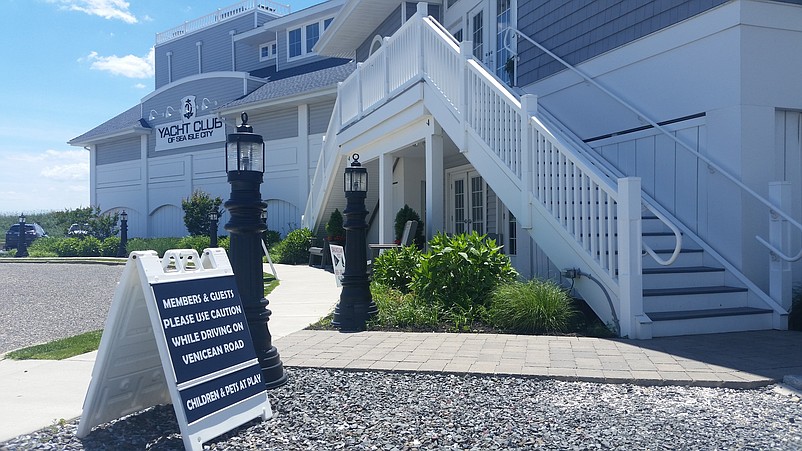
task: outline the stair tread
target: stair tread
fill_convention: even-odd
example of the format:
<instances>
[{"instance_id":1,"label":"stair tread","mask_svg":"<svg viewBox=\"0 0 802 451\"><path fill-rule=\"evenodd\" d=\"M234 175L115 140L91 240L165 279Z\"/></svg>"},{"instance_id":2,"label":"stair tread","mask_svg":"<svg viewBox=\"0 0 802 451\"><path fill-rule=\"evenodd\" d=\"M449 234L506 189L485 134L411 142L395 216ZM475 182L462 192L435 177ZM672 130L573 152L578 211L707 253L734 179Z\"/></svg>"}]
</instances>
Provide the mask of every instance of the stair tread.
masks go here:
<instances>
[{"instance_id":1,"label":"stair tread","mask_svg":"<svg viewBox=\"0 0 802 451\"><path fill-rule=\"evenodd\" d=\"M699 253L703 252L703 249L695 248L681 248L679 253ZM654 252L659 254L663 254L667 253L669 254L674 252L674 248L670 248L672 249L653 249Z\"/></svg>"},{"instance_id":2,"label":"stair tread","mask_svg":"<svg viewBox=\"0 0 802 451\"><path fill-rule=\"evenodd\" d=\"M724 308L700 310L691 310L668 312L647 312L647 314L652 321L663 321L689 319L732 316L749 315L770 313L774 312L770 309L750 307L735 307L731 308Z\"/></svg>"},{"instance_id":3,"label":"stair tread","mask_svg":"<svg viewBox=\"0 0 802 451\"><path fill-rule=\"evenodd\" d=\"M705 294L732 293L744 292L749 291L745 288L728 286L704 286L700 287L663 288L659 289L643 289L643 296L661 296L682 295Z\"/></svg>"},{"instance_id":4,"label":"stair tread","mask_svg":"<svg viewBox=\"0 0 802 451\"><path fill-rule=\"evenodd\" d=\"M715 272L724 272L723 268L704 266L690 266L682 267L667 266L663 267L645 268L642 270L644 275L649 274L659 274L682 273L692 273Z\"/></svg>"}]
</instances>

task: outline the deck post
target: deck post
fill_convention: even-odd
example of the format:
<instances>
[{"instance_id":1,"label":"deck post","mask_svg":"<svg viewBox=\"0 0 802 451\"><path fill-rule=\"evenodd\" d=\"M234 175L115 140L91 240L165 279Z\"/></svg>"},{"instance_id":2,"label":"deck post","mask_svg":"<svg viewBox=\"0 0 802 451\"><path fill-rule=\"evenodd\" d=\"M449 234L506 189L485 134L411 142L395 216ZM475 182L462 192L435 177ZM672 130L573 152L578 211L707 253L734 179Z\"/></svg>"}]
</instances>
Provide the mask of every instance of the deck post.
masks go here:
<instances>
[{"instance_id":1,"label":"deck post","mask_svg":"<svg viewBox=\"0 0 802 451\"><path fill-rule=\"evenodd\" d=\"M791 309L792 293L792 285L791 264L770 251L769 262L770 275L769 280L769 296L787 311ZM769 217L769 240L770 244L787 255L790 248L790 232L788 221L772 210ZM791 183L786 181L769 182L769 200L783 211L791 211Z\"/></svg>"},{"instance_id":2,"label":"deck post","mask_svg":"<svg viewBox=\"0 0 802 451\"><path fill-rule=\"evenodd\" d=\"M618 232L618 263L620 336L638 339L651 339L651 330L645 326L643 303L642 264L641 179L637 177L618 178L618 208L617 212Z\"/></svg>"}]
</instances>

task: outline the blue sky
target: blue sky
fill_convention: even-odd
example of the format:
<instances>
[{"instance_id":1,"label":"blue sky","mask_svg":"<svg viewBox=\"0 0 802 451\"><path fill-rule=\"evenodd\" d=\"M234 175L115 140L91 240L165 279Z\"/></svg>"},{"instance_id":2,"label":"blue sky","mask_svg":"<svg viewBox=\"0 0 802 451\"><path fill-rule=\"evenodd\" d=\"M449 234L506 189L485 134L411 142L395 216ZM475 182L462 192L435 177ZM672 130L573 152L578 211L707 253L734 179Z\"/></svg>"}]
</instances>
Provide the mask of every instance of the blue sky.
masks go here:
<instances>
[{"instance_id":1,"label":"blue sky","mask_svg":"<svg viewBox=\"0 0 802 451\"><path fill-rule=\"evenodd\" d=\"M136 104L153 89L153 49L155 34L238 2L234 0L133 0L129 2L121 0L3 0L0 12L0 101L3 105L0 114L0 213L31 213L89 206L89 152L81 148L70 146L66 142ZM320 0L289 1L293 12L317 4Z\"/></svg>"}]
</instances>

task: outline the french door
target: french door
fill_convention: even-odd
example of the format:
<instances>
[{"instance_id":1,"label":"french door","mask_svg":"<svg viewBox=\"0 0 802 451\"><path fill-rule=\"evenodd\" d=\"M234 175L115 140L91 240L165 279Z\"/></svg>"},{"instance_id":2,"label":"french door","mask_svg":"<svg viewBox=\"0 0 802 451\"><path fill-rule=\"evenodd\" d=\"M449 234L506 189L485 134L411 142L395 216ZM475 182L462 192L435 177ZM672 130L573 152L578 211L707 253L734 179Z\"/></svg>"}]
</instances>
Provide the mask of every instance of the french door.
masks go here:
<instances>
[{"instance_id":1,"label":"french door","mask_svg":"<svg viewBox=\"0 0 802 451\"><path fill-rule=\"evenodd\" d=\"M449 229L453 234L468 233L475 231L480 234L486 234L486 184L476 171L458 171L449 173L450 186L449 201L450 214L449 219Z\"/></svg>"}]
</instances>

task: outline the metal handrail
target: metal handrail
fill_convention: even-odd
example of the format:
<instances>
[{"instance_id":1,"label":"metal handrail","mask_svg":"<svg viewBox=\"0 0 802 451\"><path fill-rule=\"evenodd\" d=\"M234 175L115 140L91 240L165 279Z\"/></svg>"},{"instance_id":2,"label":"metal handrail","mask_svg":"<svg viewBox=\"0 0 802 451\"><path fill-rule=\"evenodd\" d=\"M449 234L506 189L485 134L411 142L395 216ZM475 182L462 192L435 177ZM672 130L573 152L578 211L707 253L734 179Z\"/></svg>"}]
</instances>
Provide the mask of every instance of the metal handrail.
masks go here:
<instances>
[{"instance_id":1,"label":"metal handrail","mask_svg":"<svg viewBox=\"0 0 802 451\"><path fill-rule=\"evenodd\" d=\"M519 30L509 27L504 32L504 45L513 54L517 53L506 44L510 41L509 33L513 33L523 38L550 56L570 70L626 108L653 127L708 165L710 169L720 173L748 194L768 208L773 213L785 219L802 233L802 225L785 212L753 190L710 159L706 157L672 134L665 128L650 118L640 110L630 104L600 84L595 80L541 45ZM786 261L792 262L802 259L802 248L794 257L788 256L756 234L755 239L768 249L773 254Z\"/></svg>"}]
</instances>

